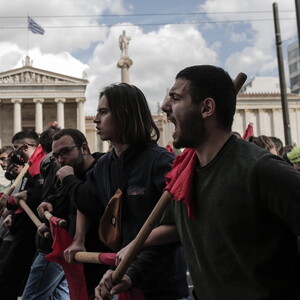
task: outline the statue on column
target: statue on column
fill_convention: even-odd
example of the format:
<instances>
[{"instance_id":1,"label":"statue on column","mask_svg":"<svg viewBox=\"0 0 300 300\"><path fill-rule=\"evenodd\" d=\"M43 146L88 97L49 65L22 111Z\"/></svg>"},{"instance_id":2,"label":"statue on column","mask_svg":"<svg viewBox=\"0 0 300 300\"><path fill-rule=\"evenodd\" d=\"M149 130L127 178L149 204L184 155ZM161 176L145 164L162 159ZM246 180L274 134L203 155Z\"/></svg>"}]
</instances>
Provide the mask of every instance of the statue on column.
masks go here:
<instances>
[{"instance_id":1,"label":"statue on column","mask_svg":"<svg viewBox=\"0 0 300 300\"><path fill-rule=\"evenodd\" d=\"M126 33L124 29L123 32L119 37L119 44L121 51L122 56L128 56L128 50L129 42L131 39L131 37L127 36L126 37Z\"/></svg>"}]
</instances>

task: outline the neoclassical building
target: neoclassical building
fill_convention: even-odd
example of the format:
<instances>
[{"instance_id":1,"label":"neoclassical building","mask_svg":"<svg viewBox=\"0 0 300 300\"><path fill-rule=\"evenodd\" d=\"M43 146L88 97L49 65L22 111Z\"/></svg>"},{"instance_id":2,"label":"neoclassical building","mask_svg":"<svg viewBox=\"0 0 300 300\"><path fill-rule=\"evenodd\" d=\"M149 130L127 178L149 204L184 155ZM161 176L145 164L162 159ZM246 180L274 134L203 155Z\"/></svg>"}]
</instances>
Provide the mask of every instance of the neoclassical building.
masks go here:
<instances>
[{"instance_id":1,"label":"neoclassical building","mask_svg":"<svg viewBox=\"0 0 300 300\"><path fill-rule=\"evenodd\" d=\"M61 128L77 128L85 134L85 121L84 102L86 101L85 92L88 81L84 79L77 78L56 73L45 70L34 68L28 56L26 56L23 66L20 68L0 73L0 146L10 144L13 134L21 130L28 129L33 129L37 132L40 133L52 123L57 122Z\"/></svg>"},{"instance_id":2,"label":"neoclassical building","mask_svg":"<svg viewBox=\"0 0 300 300\"><path fill-rule=\"evenodd\" d=\"M239 93L237 100L237 107L233 125L233 130L239 132L242 136L249 122L253 122L254 132L256 136L260 135L275 136L281 139L285 143L283 120L281 101L281 97L280 93ZM289 112L291 137L294 144L300 144L300 98L298 94L287 93L287 96Z\"/></svg>"}]
</instances>

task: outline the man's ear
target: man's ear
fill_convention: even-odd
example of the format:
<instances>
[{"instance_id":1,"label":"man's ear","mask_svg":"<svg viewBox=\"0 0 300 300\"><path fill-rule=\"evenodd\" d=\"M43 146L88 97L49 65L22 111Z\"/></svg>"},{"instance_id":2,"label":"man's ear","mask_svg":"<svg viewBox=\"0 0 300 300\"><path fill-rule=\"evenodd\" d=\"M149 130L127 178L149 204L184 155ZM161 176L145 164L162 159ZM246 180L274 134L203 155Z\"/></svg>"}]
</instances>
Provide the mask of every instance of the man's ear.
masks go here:
<instances>
[{"instance_id":1,"label":"man's ear","mask_svg":"<svg viewBox=\"0 0 300 300\"><path fill-rule=\"evenodd\" d=\"M215 113L215 109L216 105L214 100L211 98L205 98L199 105L200 113L201 113L203 118L205 118L209 117Z\"/></svg>"},{"instance_id":2,"label":"man's ear","mask_svg":"<svg viewBox=\"0 0 300 300\"><path fill-rule=\"evenodd\" d=\"M89 152L89 148L87 144L88 143L83 142L82 146L81 147L82 151L82 155L83 153L84 155L88 153Z\"/></svg>"}]
</instances>

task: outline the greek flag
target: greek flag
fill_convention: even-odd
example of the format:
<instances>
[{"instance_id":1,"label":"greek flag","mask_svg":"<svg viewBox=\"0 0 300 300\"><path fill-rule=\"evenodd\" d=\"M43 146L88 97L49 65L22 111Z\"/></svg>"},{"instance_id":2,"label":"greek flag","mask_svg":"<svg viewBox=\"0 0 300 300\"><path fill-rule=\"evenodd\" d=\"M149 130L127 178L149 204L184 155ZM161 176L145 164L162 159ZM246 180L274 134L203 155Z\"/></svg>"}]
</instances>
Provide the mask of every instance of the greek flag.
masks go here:
<instances>
[{"instance_id":1,"label":"greek flag","mask_svg":"<svg viewBox=\"0 0 300 300\"><path fill-rule=\"evenodd\" d=\"M28 29L35 34L39 34L43 35L44 33L44 29L39 25L32 19L28 16Z\"/></svg>"}]
</instances>

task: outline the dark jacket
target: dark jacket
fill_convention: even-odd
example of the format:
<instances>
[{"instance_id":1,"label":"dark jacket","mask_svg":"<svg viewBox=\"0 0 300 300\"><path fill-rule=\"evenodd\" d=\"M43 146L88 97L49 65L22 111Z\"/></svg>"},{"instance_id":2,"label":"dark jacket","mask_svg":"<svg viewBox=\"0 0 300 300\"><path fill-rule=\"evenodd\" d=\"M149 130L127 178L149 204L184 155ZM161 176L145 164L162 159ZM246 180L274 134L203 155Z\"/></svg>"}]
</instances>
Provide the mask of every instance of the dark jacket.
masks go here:
<instances>
[{"instance_id":1,"label":"dark jacket","mask_svg":"<svg viewBox=\"0 0 300 300\"><path fill-rule=\"evenodd\" d=\"M50 202L53 206L53 213L56 217L63 218L67 220L69 234L73 237L76 227L76 208L74 203L74 199L65 186L61 184L60 180L55 175L59 168L54 161L49 158L44 160L41 173L45 176L45 184L43 192L43 201ZM87 286L89 295L93 293L96 286L108 268L106 265L94 264L85 264L84 268ZM98 239L98 222L93 222L89 228L86 237L85 247L87 252L106 252L110 250ZM50 253L51 251L52 240L48 240L37 235L37 242L39 251L45 253ZM101 156L102 154L98 152L92 154L95 160L94 161L86 172L83 172L78 180L85 181L86 179L86 173L94 167L97 161Z\"/></svg>"},{"instance_id":2,"label":"dark jacket","mask_svg":"<svg viewBox=\"0 0 300 300\"><path fill-rule=\"evenodd\" d=\"M163 191L165 185L164 174L169 170L175 156L165 149L160 147L155 143L148 144L135 147L131 147L123 152L120 157L117 157L114 150L104 155L100 158L92 171L88 173L86 183L84 184L71 175L66 177L63 181L63 185L69 188L73 195L78 209L90 218L99 220L108 201L118 188L123 189L122 216L122 248L133 240L139 231L160 197ZM181 249L177 244L171 244L161 247L151 247L146 251L160 251L168 253L168 258L163 261L159 261L153 262L153 272L149 274L142 273L135 277L131 274L134 286L141 286L142 291L147 299L177 299L188 295L185 264L182 256ZM139 257L139 260L147 259L147 253L143 257Z\"/></svg>"}]
</instances>

